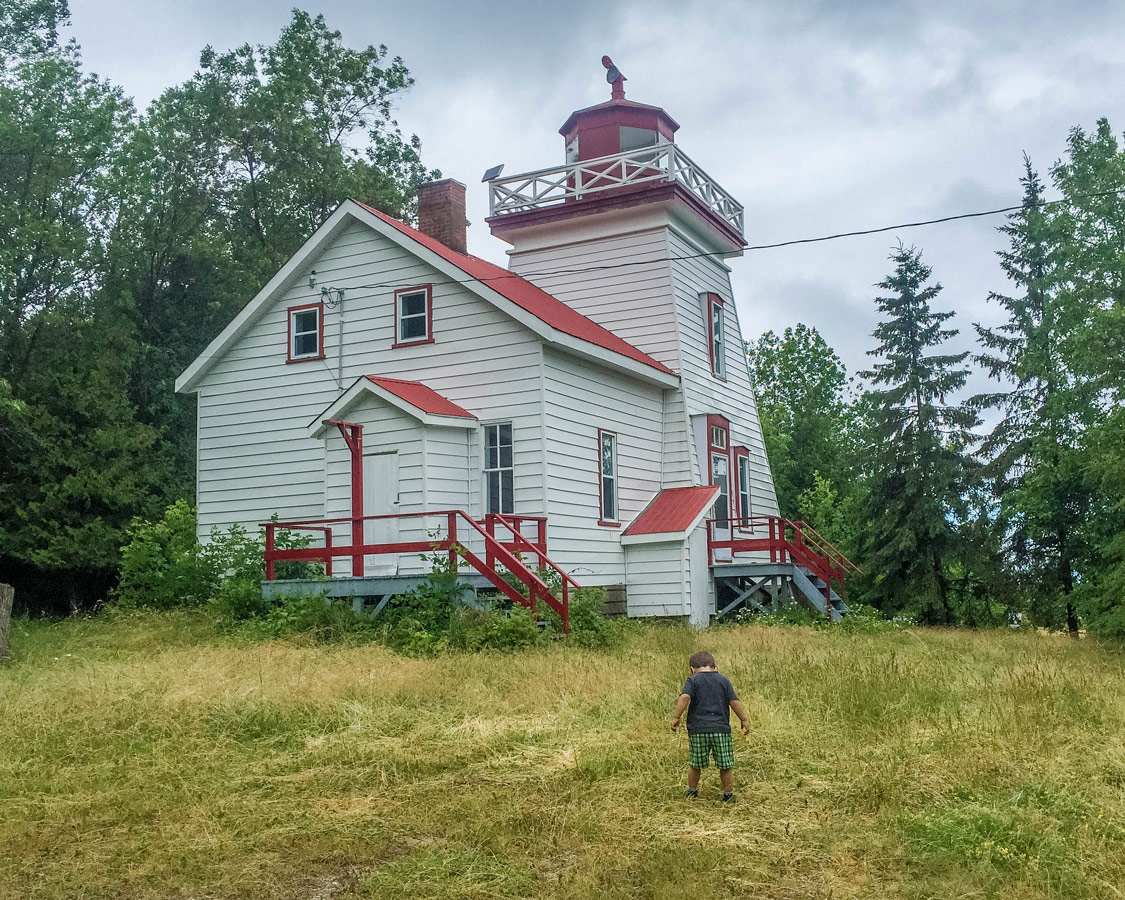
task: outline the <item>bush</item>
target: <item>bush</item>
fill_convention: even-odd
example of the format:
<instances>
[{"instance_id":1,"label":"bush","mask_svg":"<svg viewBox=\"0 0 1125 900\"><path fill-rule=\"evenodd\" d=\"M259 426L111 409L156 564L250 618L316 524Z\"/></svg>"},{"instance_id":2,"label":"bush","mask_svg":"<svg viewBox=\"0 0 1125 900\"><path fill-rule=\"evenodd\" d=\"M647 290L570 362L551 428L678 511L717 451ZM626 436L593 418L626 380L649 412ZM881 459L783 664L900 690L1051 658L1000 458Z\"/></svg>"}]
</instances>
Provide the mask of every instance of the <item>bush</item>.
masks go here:
<instances>
[{"instance_id":1,"label":"bush","mask_svg":"<svg viewBox=\"0 0 1125 900\"><path fill-rule=\"evenodd\" d=\"M213 596L218 586L218 561L214 555L203 551L196 539L196 512L186 501L180 500L167 508L162 518L155 523L134 518L128 528L129 542L121 548L122 558L119 584L113 594L115 604L124 608L144 607L166 609L203 604Z\"/></svg>"},{"instance_id":2,"label":"bush","mask_svg":"<svg viewBox=\"0 0 1125 900\"><path fill-rule=\"evenodd\" d=\"M245 635L256 638L281 638L300 634L327 643L374 636L375 631L370 616L355 611L348 599L328 598L324 592L268 601L269 607L264 616L244 623L240 630Z\"/></svg>"}]
</instances>

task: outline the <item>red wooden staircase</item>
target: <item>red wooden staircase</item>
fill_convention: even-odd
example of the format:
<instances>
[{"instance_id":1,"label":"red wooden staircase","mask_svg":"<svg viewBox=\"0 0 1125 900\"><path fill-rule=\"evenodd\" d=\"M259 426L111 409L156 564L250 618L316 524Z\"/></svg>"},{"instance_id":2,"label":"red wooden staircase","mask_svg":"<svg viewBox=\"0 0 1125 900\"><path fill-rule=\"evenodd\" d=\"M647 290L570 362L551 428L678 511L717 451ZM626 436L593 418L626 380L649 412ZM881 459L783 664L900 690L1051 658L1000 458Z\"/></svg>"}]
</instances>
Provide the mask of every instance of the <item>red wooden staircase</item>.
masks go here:
<instances>
[{"instance_id":1,"label":"red wooden staircase","mask_svg":"<svg viewBox=\"0 0 1125 900\"><path fill-rule=\"evenodd\" d=\"M535 612L541 602L561 616L564 633L569 633L569 590L579 588L579 584L547 556L546 518L492 514L478 521L462 510L443 510L434 512L261 523L265 533L265 582L275 581L277 563L285 562L318 562L323 564L327 577L333 577L334 561L344 557L352 562L351 571L362 573L368 556L438 553L447 554L451 570L457 574L465 562L506 598ZM365 522L405 521L415 520L427 538L367 544L363 538ZM283 531L316 535L323 545L292 548L278 547L278 534ZM560 582L558 596L539 574L554 573ZM346 544L335 543L334 534L346 529L352 540ZM523 529L529 522L536 530L534 541L525 536ZM525 563L525 558L535 559L533 564Z\"/></svg>"}]
</instances>

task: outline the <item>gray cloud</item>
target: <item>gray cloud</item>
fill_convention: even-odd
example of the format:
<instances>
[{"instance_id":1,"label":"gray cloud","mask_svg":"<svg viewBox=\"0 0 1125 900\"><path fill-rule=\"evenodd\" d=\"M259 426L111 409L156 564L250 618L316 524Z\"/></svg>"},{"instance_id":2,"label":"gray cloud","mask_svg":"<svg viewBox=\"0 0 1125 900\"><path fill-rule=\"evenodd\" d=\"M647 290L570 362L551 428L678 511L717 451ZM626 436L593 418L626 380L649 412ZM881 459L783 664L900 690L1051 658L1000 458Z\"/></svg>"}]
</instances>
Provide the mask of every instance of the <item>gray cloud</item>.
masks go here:
<instances>
[{"instance_id":1,"label":"gray cloud","mask_svg":"<svg viewBox=\"0 0 1125 900\"><path fill-rule=\"evenodd\" d=\"M755 244L891 224L1018 203L1022 151L1028 151L1043 175L1064 152L1067 130L1106 115L1119 131L1125 127L1125 68L1118 40L1125 27L1125 5L1104 0L1071 4L1042 0L922 2L806 0L784 3L737 0L578 0L574 2L410 2L335 0L314 5L352 46L383 42L408 63L418 83L398 104L399 123L422 138L425 161L469 185L471 251L503 264L505 247L483 225L488 206L479 173L502 161L510 173L557 164L564 158L558 127L571 110L606 99L607 89L598 59L609 52L627 75L629 97L665 107L682 126L676 142L747 206L747 237ZM999 311L984 301L989 291L1006 289L994 252L1005 244L992 218L750 254L731 262L741 321L748 338L803 320L818 327L853 371L865 367L875 318L873 285L890 271L886 256L897 238L920 247L944 287L940 303L957 311L960 349L971 348L972 321L996 322ZM154 7L144 0L71 0L75 31L90 65L144 102L193 73L201 47L271 42L288 17L292 0L233 3L203 0Z\"/></svg>"}]
</instances>

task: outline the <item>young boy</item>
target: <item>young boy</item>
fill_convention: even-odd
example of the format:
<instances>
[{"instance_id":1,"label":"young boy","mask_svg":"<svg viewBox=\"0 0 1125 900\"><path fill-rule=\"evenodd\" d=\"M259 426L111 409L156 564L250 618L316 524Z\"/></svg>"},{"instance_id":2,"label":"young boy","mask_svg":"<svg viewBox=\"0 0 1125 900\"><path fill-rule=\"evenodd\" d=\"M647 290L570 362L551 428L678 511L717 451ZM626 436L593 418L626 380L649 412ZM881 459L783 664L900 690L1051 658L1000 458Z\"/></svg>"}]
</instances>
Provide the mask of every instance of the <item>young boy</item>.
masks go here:
<instances>
[{"instance_id":1,"label":"young boy","mask_svg":"<svg viewBox=\"0 0 1125 900\"><path fill-rule=\"evenodd\" d=\"M688 709L687 728L689 739L689 766L688 787L684 797L694 800L698 798L698 788L702 769L709 765L709 758L713 755L723 788L723 802L734 803L733 780L734 757L729 714L732 709L739 719L744 734L749 734L749 725L746 713L729 680L718 672L715 659L710 652L701 651L692 655L689 661L691 675L686 681L677 702L671 725L673 733L678 729L684 710Z\"/></svg>"}]
</instances>

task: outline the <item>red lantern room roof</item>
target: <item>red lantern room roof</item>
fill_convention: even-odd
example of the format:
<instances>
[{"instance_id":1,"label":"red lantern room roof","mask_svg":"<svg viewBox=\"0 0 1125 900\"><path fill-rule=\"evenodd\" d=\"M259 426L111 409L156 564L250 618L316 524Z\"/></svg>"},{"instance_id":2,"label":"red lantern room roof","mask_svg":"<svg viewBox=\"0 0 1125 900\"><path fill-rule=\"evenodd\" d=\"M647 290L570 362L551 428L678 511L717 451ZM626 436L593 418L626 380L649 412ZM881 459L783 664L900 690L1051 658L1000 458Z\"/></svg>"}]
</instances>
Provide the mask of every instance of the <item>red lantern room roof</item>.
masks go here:
<instances>
[{"instance_id":1,"label":"red lantern room roof","mask_svg":"<svg viewBox=\"0 0 1125 900\"><path fill-rule=\"evenodd\" d=\"M586 160L615 154L634 147L622 147L621 127L654 133L653 145L658 140L672 142L679 126L663 108L621 99L612 99L606 102L572 112L560 130L569 149L577 138L577 154L572 161Z\"/></svg>"}]
</instances>

